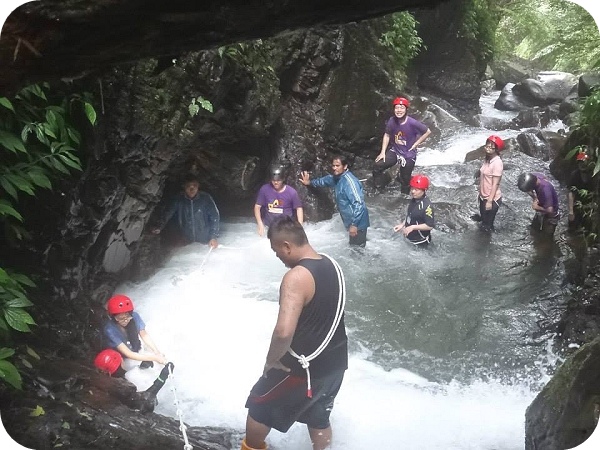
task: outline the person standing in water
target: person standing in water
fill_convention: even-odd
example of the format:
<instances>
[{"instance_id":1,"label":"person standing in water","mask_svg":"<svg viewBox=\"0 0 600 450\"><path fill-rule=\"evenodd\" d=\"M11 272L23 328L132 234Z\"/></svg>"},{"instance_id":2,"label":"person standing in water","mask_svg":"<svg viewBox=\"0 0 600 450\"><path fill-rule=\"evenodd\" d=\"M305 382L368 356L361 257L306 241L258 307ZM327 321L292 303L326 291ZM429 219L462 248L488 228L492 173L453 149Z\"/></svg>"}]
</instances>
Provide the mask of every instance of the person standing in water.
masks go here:
<instances>
[{"instance_id":1,"label":"person standing in water","mask_svg":"<svg viewBox=\"0 0 600 450\"><path fill-rule=\"evenodd\" d=\"M398 163L401 166L396 180L400 183L402 193L408 194L410 190L409 186L417 156L417 147L429 137L431 130L423 123L407 115L410 104L406 98L399 97L393 100L394 115L387 120L380 153L376 157L373 169L373 183L380 188L382 184L382 178L384 171Z\"/></svg>"},{"instance_id":2,"label":"person standing in water","mask_svg":"<svg viewBox=\"0 0 600 450\"><path fill-rule=\"evenodd\" d=\"M428 245L431 241L431 231L435 226L433 209L430 201L426 194L430 184L429 180L426 176L418 174L412 177L410 183L410 194L412 198L408 206L406 220L402 223L397 225L392 229L396 232L402 231L405 237L413 244L417 246L424 247Z\"/></svg>"},{"instance_id":3,"label":"person standing in water","mask_svg":"<svg viewBox=\"0 0 600 450\"><path fill-rule=\"evenodd\" d=\"M272 221L282 215L295 216L299 223L303 224L303 210L302 203L296 190L285 183L285 175L282 166L273 166L270 170L270 183L265 184L260 188L254 208L254 214L257 225L257 231L260 236L263 236L265 232L265 227L268 227Z\"/></svg>"},{"instance_id":4,"label":"person standing in water","mask_svg":"<svg viewBox=\"0 0 600 450\"><path fill-rule=\"evenodd\" d=\"M333 173L317 179L311 180L308 172L302 172L300 180L305 186L322 187L332 187L334 190L335 200L344 225L348 231L350 245L364 247L367 240L367 230L370 225L368 210L364 198L364 194L361 182L358 179L348 168L348 160L343 155L334 155L332 159L332 169Z\"/></svg>"},{"instance_id":5,"label":"person standing in water","mask_svg":"<svg viewBox=\"0 0 600 450\"><path fill-rule=\"evenodd\" d=\"M480 229L485 232L490 232L495 230L494 225L495 218L499 208L502 203L502 194L500 188L500 183L503 172L503 163L499 153L504 149L504 141L498 136L492 135L487 138L484 148L485 154L485 158L478 173L479 177L479 188L478 193L479 213L481 221L480 225Z\"/></svg>"},{"instance_id":6,"label":"person standing in water","mask_svg":"<svg viewBox=\"0 0 600 450\"><path fill-rule=\"evenodd\" d=\"M344 276L337 262L326 255L317 253L309 243L302 225L289 216L283 216L270 225L268 231L271 247L275 254L289 269L282 279L279 294L279 311L264 365L263 374L251 390L246 402L247 411L246 434L241 446L241 450L263 450L267 448L265 440L272 427L284 434L296 422L306 423L314 450L324 450L330 446L332 439L332 431L329 418L348 365L347 338L344 321L344 310L346 295Z\"/></svg>"},{"instance_id":7,"label":"person standing in water","mask_svg":"<svg viewBox=\"0 0 600 450\"><path fill-rule=\"evenodd\" d=\"M552 236L560 218L558 195L553 185L540 173L535 172L520 174L517 180L517 187L522 191L526 193L533 199L532 208L535 212L531 225L533 231L545 236Z\"/></svg>"},{"instance_id":8,"label":"person standing in water","mask_svg":"<svg viewBox=\"0 0 600 450\"><path fill-rule=\"evenodd\" d=\"M185 244L196 242L207 244L212 248L218 247L218 240L220 224L220 216L219 211L212 197L207 193L199 190L199 180L197 176L193 174L189 174L184 178L183 189L183 193L178 195L165 212L161 221L161 226L153 228L152 233L159 234L162 229L173 216L176 215L180 231L183 235Z\"/></svg>"}]
</instances>

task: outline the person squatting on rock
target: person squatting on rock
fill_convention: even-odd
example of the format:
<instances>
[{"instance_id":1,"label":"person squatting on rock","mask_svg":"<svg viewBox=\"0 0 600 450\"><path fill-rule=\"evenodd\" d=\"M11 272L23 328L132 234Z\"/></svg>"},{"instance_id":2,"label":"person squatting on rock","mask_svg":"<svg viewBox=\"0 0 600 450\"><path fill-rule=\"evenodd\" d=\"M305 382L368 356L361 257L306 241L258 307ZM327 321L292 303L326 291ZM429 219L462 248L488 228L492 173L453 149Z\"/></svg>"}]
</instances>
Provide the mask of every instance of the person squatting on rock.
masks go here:
<instances>
[{"instance_id":1,"label":"person squatting on rock","mask_svg":"<svg viewBox=\"0 0 600 450\"><path fill-rule=\"evenodd\" d=\"M402 193L408 194L410 181L417 157L417 147L428 138L432 131L425 124L407 115L410 104L406 98L399 97L393 100L394 115L387 120L382 140L381 151L377 156L373 168L373 181L376 186L380 187L382 183L383 172L399 162L400 169L396 179L400 184Z\"/></svg>"},{"instance_id":2,"label":"person squatting on rock","mask_svg":"<svg viewBox=\"0 0 600 450\"><path fill-rule=\"evenodd\" d=\"M129 297L121 294L117 294L110 298L107 304L109 318L103 326L103 335L108 347L117 351L124 357L123 364L126 371L131 369L141 361L140 368L152 367L154 362L161 364L167 364L167 359L158 349L145 329L145 324L140 315L134 309L133 303ZM142 343L146 348L142 349Z\"/></svg>"},{"instance_id":3,"label":"person squatting on rock","mask_svg":"<svg viewBox=\"0 0 600 450\"><path fill-rule=\"evenodd\" d=\"M589 194L595 191L595 185L593 175L593 164L590 165L588 152L584 150L580 150L576 155L576 169L572 171L567 182L568 190L567 194L568 214L568 223L569 231L574 232L580 231L585 224L586 218L582 206L582 200L584 200L584 196ZM591 230L591 225L588 224L587 228Z\"/></svg>"},{"instance_id":4,"label":"person squatting on rock","mask_svg":"<svg viewBox=\"0 0 600 450\"><path fill-rule=\"evenodd\" d=\"M156 397L159 392L174 369L173 363L168 362L153 383L147 390L135 393L127 398L120 398L129 407L139 410L144 413L153 411L154 407L157 403ZM98 353L94 360L94 366L101 371L115 377L124 377L125 372L122 366L123 359L120 353L112 349L105 349Z\"/></svg>"},{"instance_id":5,"label":"person squatting on rock","mask_svg":"<svg viewBox=\"0 0 600 450\"><path fill-rule=\"evenodd\" d=\"M410 194L412 198L408 206L406 218L404 222L395 226L393 229L396 233L402 231L404 235L412 244L422 247L426 247L431 241L431 231L435 226L433 209L430 200L425 194L430 184L429 180L426 176L418 174L412 177L410 183Z\"/></svg>"},{"instance_id":6,"label":"person squatting on rock","mask_svg":"<svg viewBox=\"0 0 600 450\"><path fill-rule=\"evenodd\" d=\"M260 236L264 236L266 226L267 228L273 220L283 215L295 217L301 225L303 222L303 210L302 203L296 190L285 183L285 176L284 169L280 166L272 166L270 169L270 183L264 184L259 191L254 208L254 214L257 225L257 231Z\"/></svg>"},{"instance_id":7,"label":"person squatting on rock","mask_svg":"<svg viewBox=\"0 0 600 450\"><path fill-rule=\"evenodd\" d=\"M282 279L279 294L279 311L267 355L262 375L252 388L246 402L247 411L246 434L241 446L241 450L266 449L265 439L272 428L284 433L297 421L307 425L314 450L322 450L329 447L332 439L332 431L329 418L348 365L347 338L344 321L344 311L346 291L344 277L340 267L332 258L316 252L309 243L302 225L290 217L284 216L269 227L268 236L274 253L289 269Z\"/></svg>"},{"instance_id":8,"label":"person squatting on rock","mask_svg":"<svg viewBox=\"0 0 600 450\"><path fill-rule=\"evenodd\" d=\"M370 225L368 210L366 206L362 184L358 179L348 168L348 162L345 156L338 155L334 155L332 159L332 169L333 173L310 181L310 174L306 171L302 172L300 180L305 186L322 187L332 187L334 191L335 200L344 225L348 232L350 245L365 247L367 239L367 230Z\"/></svg>"},{"instance_id":9,"label":"person squatting on rock","mask_svg":"<svg viewBox=\"0 0 600 450\"><path fill-rule=\"evenodd\" d=\"M533 201L532 206L535 212L531 225L533 231L546 235L552 236L560 218L558 196L554 187L541 173L534 172L532 173L523 173L519 175L517 182L518 188L532 197Z\"/></svg>"},{"instance_id":10,"label":"person squatting on rock","mask_svg":"<svg viewBox=\"0 0 600 450\"><path fill-rule=\"evenodd\" d=\"M502 194L500 188L500 183L503 172L503 163L499 153L504 149L504 141L498 136L492 135L487 138L484 148L485 154L485 158L479 170L476 175L479 179L479 191L478 196L480 224L480 229L486 232L495 231L494 224L496 215L502 202Z\"/></svg>"},{"instance_id":11,"label":"person squatting on rock","mask_svg":"<svg viewBox=\"0 0 600 450\"><path fill-rule=\"evenodd\" d=\"M197 242L208 245L212 248L218 247L218 242L220 223L220 216L219 211L212 197L207 193L199 190L199 181L198 177L192 174L188 174L184 179L183 188L184 192L179 194L171 203L162 216L160 226L153 228L152 233L159 234L164 227L175 214L179 228L184 238L186 244Z\"/></svg>"}]
</instances>

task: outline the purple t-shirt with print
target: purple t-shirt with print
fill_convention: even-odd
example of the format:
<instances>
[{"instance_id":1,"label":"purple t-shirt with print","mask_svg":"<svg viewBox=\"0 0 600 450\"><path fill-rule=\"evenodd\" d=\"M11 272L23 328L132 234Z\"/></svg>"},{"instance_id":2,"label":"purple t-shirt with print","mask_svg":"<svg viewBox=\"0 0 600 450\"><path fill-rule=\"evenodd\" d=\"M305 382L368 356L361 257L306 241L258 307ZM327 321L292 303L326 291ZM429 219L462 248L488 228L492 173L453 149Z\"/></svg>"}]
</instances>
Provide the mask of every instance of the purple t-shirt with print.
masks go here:
<instances>
[{"instance_id":1,"label":"purple t-shirt with print","mask_svg":"<svg viewBox=\"0 0 600 450\"><path fill-rule=\"evenodd\" d=\"M405 120L392 116L386 123L385 133L389 135L390 139L391 148L396 154L408 159L416 160L417 149L409 150L417 140L421 136L428 130L428 126L407 115Z\"/></svg>"},{"instance_id":2,"label":"purple t-shirt with print","mask_svg":"<svg viewBox=\"0 0 600 450\"><path fill-rule=\"evenodd\" d=\"M546 208L552 206L554 213L551 215L557 215L559 211L559 203L558 196L554 187L545 177L542 173L533 173L538 179L539 185L534 188L534 190L538 200L538 203L541 207Z\"/></svg>"},{"instance_id":3,"label":"purple t-shirt with print","mask_svg":"<svg viewBox=\"0 0 600 450\"><path fill-rule=\"evenodd\" d=\"M285 185L283 192L278 192L270 182L262 186L258 194L256 204L261 206L261 216L265 225L268 226L272 223L274 219L282 215L293 216L296 208L303 207L296 190L289 185Z\"/></svg>"}]
</instances>

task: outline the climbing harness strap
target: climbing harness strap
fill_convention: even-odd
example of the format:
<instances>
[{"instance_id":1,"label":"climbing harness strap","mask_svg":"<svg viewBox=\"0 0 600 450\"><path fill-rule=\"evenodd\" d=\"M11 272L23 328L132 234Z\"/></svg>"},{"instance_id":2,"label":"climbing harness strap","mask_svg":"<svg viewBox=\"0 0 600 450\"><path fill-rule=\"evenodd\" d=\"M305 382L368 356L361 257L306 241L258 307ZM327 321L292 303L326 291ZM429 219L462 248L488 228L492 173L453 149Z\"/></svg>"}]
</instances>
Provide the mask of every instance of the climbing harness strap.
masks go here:
<instances>
[{"instance_id":1,"label":"climbing harness strap","mask_svg":"<svg viewBox=\"0 0 600 450\"><path fill-rule=\"evenodd\" d=\"M346 298L345 281L343 273L338 263L332 258L325 254L320 254L330 260L334 267L337 273L339 294L336 312L332 325L324 340L318 348L311 354L307 356L303 355L298 355L291 347L288 351L292 356L296 358L301 365L305 369L307 376L307 397L312 399L312 392L310 372L310 362L320 355L330 342L333 337L342 318L345 306Z\"/></svg>"},{"instance_id":2,"label":"climbing harness strap","mask_svg":"<svg viewBox=\"0 0 600 450\"><path fill-rule=\"evenodd\" d=\"M189 442L188 437L186 431L187 428L183 420L183 413L180 408L179 402L177 397L176 390L172 368L173 367L169 366L169 377L171 380L170 384L174 399L174 403L176 407L176 411L180 424L180 429L182 433L184 441L184 450L193 450L193 446Z\"/></svg>"}]
</instances>

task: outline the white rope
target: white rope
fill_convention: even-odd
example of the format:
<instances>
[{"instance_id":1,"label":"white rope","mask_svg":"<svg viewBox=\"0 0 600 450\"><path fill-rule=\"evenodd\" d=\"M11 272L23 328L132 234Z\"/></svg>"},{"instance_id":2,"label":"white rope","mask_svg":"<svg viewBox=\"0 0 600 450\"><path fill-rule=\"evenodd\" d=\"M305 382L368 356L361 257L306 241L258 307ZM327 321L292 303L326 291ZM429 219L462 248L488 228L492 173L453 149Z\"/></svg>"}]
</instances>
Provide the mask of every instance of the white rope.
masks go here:
<instances>
[{"instance_id":1,"label":"white rope","mask_svg":"<svg viewBox=\"0 0 600 450\"><path fill-rule=\"evenodd\" d=\"M184 441L184 450L193 450L193 446L189 442L188 437L186 431L187 428L183 420L183 414L180 408L179 402L177 397L176 390L173 373L171 364L169 366L169 377L171 380L170 386L173 393L174 401L176 408L176 413L179 419L180 423L180 429L182 433Z\"/></svg>"},{"instance_id":2,"label":"white rope","mask_svg":"<svg viewBox=\"0 0 600 450\"><path fill-rule=\"evenodd\" d=\"M204 266L208 259L213 249L213 247L211 246L209 246L209 249L200 266L200 271L202 271Z\"/></svg>"},{"instance_id":3,"label":"white rope","mask_svg":"<svg viewBox=\"0 0 600 450\"><path fill-rule=\"evenodd\" d=\"M336 313L331 327L324 340L318 348L313 353L308 356L303 355L299 355L290 347L288 352L298 360L301 365L305 370L307 374L307 396L312 399L312 392L310 372L309 368L310 362L320 355L330 342L334 335L341 320L344 310L346 300L345 281L343 273L338 263L332 258L325 254L320 254L331 261L338 275L338 285L339 293Z\"/></svg>"}]
</instances>

